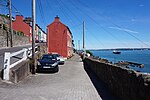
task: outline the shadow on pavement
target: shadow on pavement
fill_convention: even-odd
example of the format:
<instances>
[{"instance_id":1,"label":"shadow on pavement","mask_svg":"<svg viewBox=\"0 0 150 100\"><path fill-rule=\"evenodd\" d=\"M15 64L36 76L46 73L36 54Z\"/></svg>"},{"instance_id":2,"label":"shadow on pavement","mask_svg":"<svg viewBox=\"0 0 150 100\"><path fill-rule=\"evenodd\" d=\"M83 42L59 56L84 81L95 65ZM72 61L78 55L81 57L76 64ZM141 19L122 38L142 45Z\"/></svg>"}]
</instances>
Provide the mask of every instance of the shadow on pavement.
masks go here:
<instances>
[{"instance_id":1,"label":"shadow on pavement","mask_svg":"<svg viewBox=\"0 0 150 100\"><path fill-rule=\"evenodd\" d=\"M111 91L107 88L106 84L99 79L94 72L89 70L90 69L86 69L88 68L84 65L84 68L91 80L97 91L99 95L102 99L103 100L120 100L118 98L113 95Z\"/></svg>"},{"instance_id":2,"label":"shadow on pavement","mask_svg":"<svg viewBox=\"0 0 150 100\"><path fill-rule=\"evenodd\" d=\"M59 72L53 71L42 70L38 71L40 70L36 71L36 73L43 74L55 74Z\"/></svg>"}]
</instances>

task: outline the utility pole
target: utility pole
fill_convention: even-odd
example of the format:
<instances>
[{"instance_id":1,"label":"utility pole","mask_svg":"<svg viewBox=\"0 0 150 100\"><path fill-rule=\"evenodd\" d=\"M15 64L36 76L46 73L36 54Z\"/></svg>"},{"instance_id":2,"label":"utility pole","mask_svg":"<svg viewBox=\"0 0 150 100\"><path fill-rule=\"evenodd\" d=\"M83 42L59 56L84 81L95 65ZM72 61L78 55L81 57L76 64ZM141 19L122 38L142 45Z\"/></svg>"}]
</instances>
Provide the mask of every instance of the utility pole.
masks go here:
<instances>
[{"instance_id":1,"label":"utility pole","mask_svg":"<svg viewBox=\"0 0 150 100\"><path fill-rule=\"evenodd\" d=\"M78 50L80 50L80 40L78 40Z\"/></svg>"},{"instance_id":2,"label":"utility pole","mask_svg":"<svg viewBox=\"0 0 150 100\"><path fill-rule=\"evenodd\" d=\"M31 68L32 74L35 74L36 73L35 68L35 0L32 0L32 64Z\"/></svg>"},{"instance_id":3,"label":"utility pole","mask_svg":"<svg viewBox=\"0 0 150 100\"><path fill-rule=\"evenodd\" d=\"M84 32L85 24L83 20L83 49L85 52L85 34Z\"/></svg>"},{"instance_id":4,"label":"utility pole","mask_svg":"<svg viewBox=\"0 0 150 100\"><path fill-rule=\"evenodd\" d=\"M8 29L6 30L7 36L7 47L9 47L9 33Z\"/></svg>"},{"instance_id":5,"label":"utility pole","mask_svg":"<svg viewBox=\"0 0 150 100\"><path fill-rule=\"evenodd\" d=\"M10 35L10 46L13 47L13 36L12 23L12 7L11 0L8 0L9 9L9 13L10 23L10 31L9 29Z\"/></svg>"},{"instance_id":6,"label":"utility pole","mask_svg":"<svg viewBox=\"0 0 150 100\"><path fill-rule=\"evenodd\" d=\"M83 60L85 57L86 52L85 49L85 22L83 20Z\"/></svg>"}]
</instances>

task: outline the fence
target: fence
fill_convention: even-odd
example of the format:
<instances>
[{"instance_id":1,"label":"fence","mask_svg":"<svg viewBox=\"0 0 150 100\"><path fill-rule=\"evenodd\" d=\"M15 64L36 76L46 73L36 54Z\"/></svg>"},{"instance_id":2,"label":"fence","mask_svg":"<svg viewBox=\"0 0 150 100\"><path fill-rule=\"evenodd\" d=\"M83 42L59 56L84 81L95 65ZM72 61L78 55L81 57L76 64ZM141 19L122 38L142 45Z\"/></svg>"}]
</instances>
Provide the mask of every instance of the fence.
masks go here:
<instances>
[{"instance_id":1,"label":"fence","mask_svg":"<svg viewBox=\"0 0 150 100\"><path fill-rule=\"evenodd\" d=\"M4 55L4 59L3 74L3 80L9 80L10 79L9 76L10 68L12 68L18 64L25 60L29 57L31 57L32 53L32 48L24 48L21 50L13 53L7 52L6 51ZM11 64L10 61L11 63L11 58L14 58L12 57L16 58L20 59L19 60ZM39 52L38 51L38 46L36 46L35 49L35 53ZM18 57L18 55L23 55L20 57Z\"/></svg>"}]
</instances>

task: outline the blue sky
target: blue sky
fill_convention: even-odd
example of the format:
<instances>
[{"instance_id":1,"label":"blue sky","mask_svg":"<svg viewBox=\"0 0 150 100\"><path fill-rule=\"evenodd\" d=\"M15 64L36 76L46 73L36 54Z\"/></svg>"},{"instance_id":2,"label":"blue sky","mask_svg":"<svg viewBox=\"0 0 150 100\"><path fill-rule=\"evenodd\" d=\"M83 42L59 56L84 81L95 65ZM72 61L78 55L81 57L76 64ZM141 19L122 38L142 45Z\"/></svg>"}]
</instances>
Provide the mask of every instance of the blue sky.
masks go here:
<instances>
[{"instance_id":1,"label":"blue sky","mask_svg":"<svg viewBox=\"0 0 150 100\"><path fill-rule=\"evenodd\" d=\"M75 47L79 49L78 41L80 41L80 48L82 48L82 24L84 20L85 22L85 38L86 46L84 46L88 49L121 48L135 48L150 47L150 10L149 12L150 6L150 0L36 0L36 23L44 29L42 30L46 30L46 26L54 21L54 17L57 15L59 16L61 21L69 27L73 34L73 38L75 41ZM30 17L31 15L31 1L33 0L12 0L13 5L17 8L20 13L26 17ZM0 13L8 13L7 9L1 6L0 9ZM13 16L14 16L18 13L15 13L15 9L13 9Z\"/></svg>"}]
</instances>

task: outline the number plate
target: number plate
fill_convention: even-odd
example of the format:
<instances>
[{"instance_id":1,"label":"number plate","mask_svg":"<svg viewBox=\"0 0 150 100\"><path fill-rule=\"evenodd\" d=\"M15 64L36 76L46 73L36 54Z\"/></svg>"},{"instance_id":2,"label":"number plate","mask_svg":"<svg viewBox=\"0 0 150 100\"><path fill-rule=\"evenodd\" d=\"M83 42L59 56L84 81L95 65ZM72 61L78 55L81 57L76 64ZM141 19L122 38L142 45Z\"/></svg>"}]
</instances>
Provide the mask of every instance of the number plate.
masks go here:
<instances>
[{"instance_id":1,"label":"number plate","mask_svg":"<svg viewBox=\"0 0 150 100\"><path fill-rule=\"evenodd\" d=\"M43 68L52 68L49 66L43 66Z\"/></svg>"}]
</instances>

